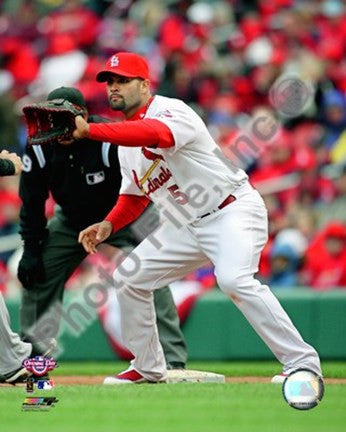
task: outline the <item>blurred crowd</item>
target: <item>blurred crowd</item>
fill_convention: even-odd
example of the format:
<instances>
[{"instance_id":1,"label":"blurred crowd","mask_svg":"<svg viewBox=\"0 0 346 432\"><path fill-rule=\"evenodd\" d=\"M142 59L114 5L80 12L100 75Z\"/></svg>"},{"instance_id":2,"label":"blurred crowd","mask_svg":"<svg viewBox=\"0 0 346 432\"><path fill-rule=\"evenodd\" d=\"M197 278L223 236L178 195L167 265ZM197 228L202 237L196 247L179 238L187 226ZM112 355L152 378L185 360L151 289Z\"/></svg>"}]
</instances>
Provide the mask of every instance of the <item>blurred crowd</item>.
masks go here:
<instances>
[{"instance_id":1,"label":"blurred crowd","mask_svg":"<svg viewBox=\"0 0 346 432\"><path fill-rule=\"evenodd\" d=\"M96 83L94 76L107 57L117 51L134 51L147 56L151 68L153 91L163 95L181 98L201 114L212 134L227 155L246 170L253 185L263 194L269 213L269 241L263 254L258 277L276 287L308 286L317 291L346 286L346 8L342 0L210 0L206 1L180 0L99 0L3 0L0 5L0 148L23 153L26 136L21 110L25 104L42 100L52 89L62 85L75 86L84 94L90 112L116 119L115 113L109 110L103 84ZM0 178L0 290L5 291L9 281L16 279L9 263L18 244L12 240L18 231L18 215L20 203L17 193L17 178ZM211 269L205 268L187 279L197 279L206 289L215 285ZM86 263L75 278L91 270ZM52 213L52 203L47 204L47 213Z\"/></svg>"}]
</instances>

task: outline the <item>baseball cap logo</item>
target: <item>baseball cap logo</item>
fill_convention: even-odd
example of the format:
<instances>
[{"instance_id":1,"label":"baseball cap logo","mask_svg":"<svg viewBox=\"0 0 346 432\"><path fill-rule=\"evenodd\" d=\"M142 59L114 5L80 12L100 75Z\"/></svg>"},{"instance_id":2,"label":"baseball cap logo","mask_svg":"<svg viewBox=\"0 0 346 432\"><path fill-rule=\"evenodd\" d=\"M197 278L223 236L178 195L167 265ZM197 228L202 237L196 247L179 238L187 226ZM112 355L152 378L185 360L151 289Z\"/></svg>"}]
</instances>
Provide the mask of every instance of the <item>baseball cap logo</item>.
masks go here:
<instances>
[{"instance_id":1,"label":"baseball cap logo","mask_svg":"<svg viewBox=\"0 0 346 432\"><path fill-rule=\"evenodd\" d=\"M149 70L147 62L145 58L135 53L127 52L120 52L116 53L109 58L104 69L100 70L97 74L96 79L99 82L104 82L108 80L110 74L116 74L122 76L133 78L149 79Z\"/></svg>"},{"instance_id":2,"label":"baseball cap logo","mask_svg":"<svg viewBox=\"0 0 346 432\"><path fill-rule=\"evenodd\" d=\"M117 67L119 64L119 60L117 56L115 55L114 54L111 58L110 62L110 66L113 67Z\"/></svg>"}]
</instances>

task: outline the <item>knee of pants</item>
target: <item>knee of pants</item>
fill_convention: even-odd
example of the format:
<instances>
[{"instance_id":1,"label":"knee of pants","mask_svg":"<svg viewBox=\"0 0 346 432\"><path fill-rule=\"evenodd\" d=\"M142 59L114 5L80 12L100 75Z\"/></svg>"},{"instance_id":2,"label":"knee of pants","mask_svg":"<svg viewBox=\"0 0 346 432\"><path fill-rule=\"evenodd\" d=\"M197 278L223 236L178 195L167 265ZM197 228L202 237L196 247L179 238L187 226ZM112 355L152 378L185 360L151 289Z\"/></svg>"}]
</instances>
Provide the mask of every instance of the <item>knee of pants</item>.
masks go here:
<instances>
[{"instance_id":1,"label":"knee of pants","mask_svg":"<svg viewBox=\"0 0 346 432\"><path fill-rule=\"evenodd\" d=\"M113 274L113 278L116 289L120 290L125 288L130 289L145 289L147 286L147 282L145 278L145 272L139 268L137 269L133 269L133 271L126 271L122 269L117 269Z\"/></svg>"},{"instance_id":2,"label":"knee of pants","mask_svg":"<svg viewBox=\"0 0 346 432\"><path fill-rule=\"evenodd\" d=\"M161 276L165 273L165 269L162 269L148 259L142 258L136 254L136 250L135 250L122 261L113 274L114 285L116 289L126 286L135 289L150 291L161 288L165 284L161 285Z\"/></svg>"},{"instance_id":3,"label":"knee of pants","mask_svg":"<svg viewBox=\"0 0 346 432\"><path fill-rule=\"evenodd\" d=\"M220 288L224 293L229 294L234 294L241 295L241 293L254 286L258 283L252 276L246 275L242 275L238 272L228 272L217 276L217 282Z\"/></svg>"}]
</instances>

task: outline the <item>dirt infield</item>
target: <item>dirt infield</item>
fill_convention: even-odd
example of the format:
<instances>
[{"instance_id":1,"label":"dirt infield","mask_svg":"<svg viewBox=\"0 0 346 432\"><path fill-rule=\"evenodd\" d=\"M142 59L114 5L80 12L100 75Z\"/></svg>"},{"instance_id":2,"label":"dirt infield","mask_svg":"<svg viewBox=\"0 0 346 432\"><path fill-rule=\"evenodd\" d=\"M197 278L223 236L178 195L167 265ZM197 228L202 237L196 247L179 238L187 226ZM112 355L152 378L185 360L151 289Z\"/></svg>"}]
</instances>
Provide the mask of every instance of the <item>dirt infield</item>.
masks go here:
<instances>
[{"instance_id":1,"label":"dirt infield","mask_svg":"<svg viewBox=\"0 0 346 432\"><path fill-rule=\"evenodd\" d=\"M56 385L89 385L102 384L105 376L61 376L51 377ZM226 377L226 383L270 383L272 377L241 376L243 377ZM346 378L327 378L324 380L325 384L346 384Z\"/></svg>"},{"instance_id":2,"label":"dirt infield","mask_svg":"<svg viewBox=\"0 0 346 432\"><path fill-rule=\"evenodd\" d=\"M64 376L53 376L51 377L55 385L62 385L66 386L73 385L101 385L105 377L104 375L89 376L85 375L69 375ZM270 383L272 377L245 376L238 377L226 377L226 383ZM324 381L326 385L333 384L339 384L346 385L346 378L325 378ZM10 384L0 383L0 387L15 387Z\"/></svg>"}]
</instances>

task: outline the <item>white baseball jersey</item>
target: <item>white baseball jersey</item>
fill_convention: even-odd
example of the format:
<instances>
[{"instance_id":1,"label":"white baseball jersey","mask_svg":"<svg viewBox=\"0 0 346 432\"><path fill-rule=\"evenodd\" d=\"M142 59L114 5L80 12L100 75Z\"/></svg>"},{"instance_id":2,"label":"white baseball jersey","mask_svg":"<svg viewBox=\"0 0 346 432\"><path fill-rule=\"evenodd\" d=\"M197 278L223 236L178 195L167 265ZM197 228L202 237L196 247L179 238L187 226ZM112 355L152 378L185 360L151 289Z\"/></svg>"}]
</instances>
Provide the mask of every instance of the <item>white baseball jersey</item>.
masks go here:
<instances>
[{"instance_id":1,"label":"white baseball jersey","mask_svg":"<svg viewBox=\"0 0 346 432\"><path fill-rule=\"evenodd\" d=\"M119 156L123 179L120 193L137 195L144 194L149 198L162 210L166 209L172 215L180 221L191 222L203 215L217 209L224 199L233 192L248 179L246 173L232 164L224 155L209 133L206 126L200 117L182 101L161 96L155 96L144 117L157 119L166 124L172 132L175 143L174 147L158 149L153 149L138 147L119 147Z\"/></svg>"}]
</instances>

